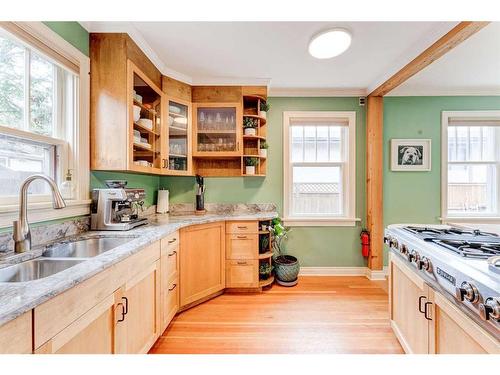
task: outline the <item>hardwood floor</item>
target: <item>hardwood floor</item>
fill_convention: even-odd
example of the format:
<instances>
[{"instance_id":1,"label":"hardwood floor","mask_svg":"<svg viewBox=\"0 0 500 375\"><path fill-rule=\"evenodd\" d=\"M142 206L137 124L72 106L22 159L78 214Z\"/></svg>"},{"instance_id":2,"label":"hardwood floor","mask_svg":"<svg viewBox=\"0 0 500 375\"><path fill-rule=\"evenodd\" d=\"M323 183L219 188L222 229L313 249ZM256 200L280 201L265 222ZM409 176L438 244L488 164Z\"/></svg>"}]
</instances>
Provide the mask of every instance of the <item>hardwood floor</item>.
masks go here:
<instances>
[{"instance_id":1,"label":"hardwood floor","mask_svg":"<svg viewBox=\"0 0 500 375\"><path fill-rule=\"evenodd\" d=\"M169 327L157 341L149 353L164 354L263 354L298 353L404 353L389 325L387 282L369 280L363 277L300 277L298 285L292 289L274 285L271 289L260 294L225 294L182 313L175 317Z\"/></svg>"}]
</instances>

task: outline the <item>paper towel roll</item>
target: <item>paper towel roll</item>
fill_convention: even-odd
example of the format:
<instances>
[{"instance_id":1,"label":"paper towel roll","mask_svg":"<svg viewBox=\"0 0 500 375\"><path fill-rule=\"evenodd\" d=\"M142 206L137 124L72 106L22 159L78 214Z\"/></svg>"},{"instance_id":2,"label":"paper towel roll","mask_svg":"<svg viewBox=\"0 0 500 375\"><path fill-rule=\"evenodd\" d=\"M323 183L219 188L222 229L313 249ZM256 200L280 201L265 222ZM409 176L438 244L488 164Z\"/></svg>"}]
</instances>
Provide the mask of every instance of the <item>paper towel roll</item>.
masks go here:
<instances>
[{"instance_id":1,"label":"paper towel roll","mask_svg":"<svg viewBox=\"0 0 500 375\"><path fill-rule=\"evenodd\" d=\"M161 189L162 190L158 190L158 194L156 210L157 213L162 214L167 213L169 210L169 190L165 190Z\"/></svg>"}]
</instances>

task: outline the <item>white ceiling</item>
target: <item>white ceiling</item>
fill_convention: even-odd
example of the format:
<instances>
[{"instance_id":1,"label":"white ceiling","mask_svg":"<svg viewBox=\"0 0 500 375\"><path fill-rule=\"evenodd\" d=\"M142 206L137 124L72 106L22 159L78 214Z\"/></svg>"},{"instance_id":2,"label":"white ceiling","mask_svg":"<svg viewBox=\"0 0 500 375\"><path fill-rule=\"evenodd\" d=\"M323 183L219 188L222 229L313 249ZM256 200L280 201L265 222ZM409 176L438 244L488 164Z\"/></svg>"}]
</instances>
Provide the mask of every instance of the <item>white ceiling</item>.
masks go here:
<instances>
[{"instance_id":1,"label":"white ceiling","mask_svg":"<svg viewBox=\"0 0 500 375\"><path fill-rule=\"evenodd\" d=\"M390 96L414 96L437 95L500 95L500 22L494 22L487 26L417 74L389 93Z\"/></svg>"},{"instance_id":2,"label":"white ceiling","mask_svg":"<svg viewBox=\"0 0 500 375\"><path fill-rule=\"evenodd\" d=\"M191 84L270 84L270 95L363 95L374 89L448 31L455 26L457 22L88 22L83 25L91 32L127 32L144 51L163 73ZM416 90L432 96L432 91L446 90L451 94L456 87L479 88L498 86L499 81L500 31L498 23L484 29L393 92L392 95L417 95ZM315 33L331 27L343 27L352 31L353 41L349 50L340 56L327 60L316 60L307 53L308 42ZM497 63L484 67L485 61Z\"/></svg>"}]
</instances>

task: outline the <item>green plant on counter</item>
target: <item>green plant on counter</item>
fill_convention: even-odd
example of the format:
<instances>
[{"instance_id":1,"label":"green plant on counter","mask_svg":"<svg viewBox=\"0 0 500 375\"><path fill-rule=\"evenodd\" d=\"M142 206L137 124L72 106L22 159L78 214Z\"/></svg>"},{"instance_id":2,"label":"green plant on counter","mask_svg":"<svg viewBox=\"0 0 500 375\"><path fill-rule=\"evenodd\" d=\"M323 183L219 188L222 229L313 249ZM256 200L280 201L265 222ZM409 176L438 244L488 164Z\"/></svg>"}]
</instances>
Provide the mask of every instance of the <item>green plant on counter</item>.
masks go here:
<instances>
[{"instance_id":1,"label":"green plant on counter","mask_svg":"<svg viewBox=\"0 0 500 375\"><path fill-rule=\"evenodd\" d=\"M250 128L257 128L257 123L256 119L249 117L244 117L243 124L243 126L245 129Z\"/></svg>"},{"instance_id":2,"label":"green plant on counter","mask_svg":"<svg viewBox=\"0 0 500 375\"><path fill-rule=\"evenodd\" d=\"M248 166L257 166L259 162L259 158L252 157L249 157L245 158L245 165Z\"/></svg>"},{"instance_id":3,"label":"green plant on counter","mask_svg":"<svg viewBox=\"0 0 500 375\"><path fill-rule=\"evenodd\" d=\"M264 101L260 103L260 111L264 112L268 112L270 108L270 106L266 101L265 103Z\"/></svg>"},{"instance_id":4,"label":"green plant on counter","mask_svg":"<svg viewBox=\"0 0 500 375\"><path fill-rule=\"evenodd\" d=\"M260 145L260 149L268 149L269 146L266 141L261 141Z\"/></svg>"}]
</instances>

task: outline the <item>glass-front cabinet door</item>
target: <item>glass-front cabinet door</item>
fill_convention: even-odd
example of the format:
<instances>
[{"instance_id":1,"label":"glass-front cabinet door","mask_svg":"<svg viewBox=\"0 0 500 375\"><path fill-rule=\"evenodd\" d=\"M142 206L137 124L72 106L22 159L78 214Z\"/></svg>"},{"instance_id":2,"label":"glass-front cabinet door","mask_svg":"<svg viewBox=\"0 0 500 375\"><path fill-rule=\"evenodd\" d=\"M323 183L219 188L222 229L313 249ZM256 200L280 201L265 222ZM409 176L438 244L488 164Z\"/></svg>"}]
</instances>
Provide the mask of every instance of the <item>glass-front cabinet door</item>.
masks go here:
<instances>
[{"instance_id":1,"label":"glass-front cabinet door","mask_svg":"<svg viewBox=\"0 0 500 375\"><path fill-rule=\"evenodd\" d=\"M193 103L194 129L194 135L195 139L193 156L240 156L242 153L242 117L241 104L237 103Z\"/></svg>"},{"instance_id":2,"label":"glass-front cabinet door","mask_svg":"<svg viewBox=\"0 0 500 375\"><path fill-rule=\"evenodd\" d=\"M164 165L163 174L176 175L186 175L191 173L192 168L191 163L192 147L191 136L192 132L191 125L191 106L189 102L168 98L168 157Z\"/></svg>"}]
</instances>

